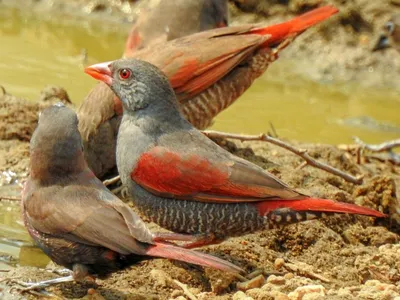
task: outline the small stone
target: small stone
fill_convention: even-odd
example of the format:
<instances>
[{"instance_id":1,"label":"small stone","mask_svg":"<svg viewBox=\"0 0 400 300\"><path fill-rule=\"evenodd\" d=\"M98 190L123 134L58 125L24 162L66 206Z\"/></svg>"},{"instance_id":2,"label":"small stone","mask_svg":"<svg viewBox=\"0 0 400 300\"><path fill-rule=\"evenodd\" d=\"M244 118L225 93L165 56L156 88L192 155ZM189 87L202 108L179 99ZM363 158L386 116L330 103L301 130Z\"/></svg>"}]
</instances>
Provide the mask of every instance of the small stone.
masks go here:
<instances>
[{"instance_id":1,"label":"small stone","mask_svg":"<svg viewBox=\"0 0 400 300\"><path fill-rule=\"evenodd\" d=\"M285 278L281 276L272 275L268 277L267 282L268 283L269 283L276 285L281 285L285 284L286 280Z\"/></svg>"},{"instance_id":2,"label":"small stone","mask_svg":"<svg viewBox=\"0 0 400 300\"><path fill-rule=\"evenodd\" d=\"M279 270L280 268L284 266L285 262L283 258L277 258L274 263L274 265L275 269Z\"/></svg>"},{"instance_id":3,"label":"small stone","mask_svg":"<svg viewBox=\"0 0 400 300\"><path fill-rule=\"evenodd\" d=\"M254 298L247 296L246 295L244 292L240 291L237 292L233 295L232 300L253 300Z\"/></svg>"},{"instance_id":4,"label":"small stone","mask_svg":"<svg viewBox=\"0 0 400 300\"><path fill-rule=\"evenodd\" d=\"M277 291L273 291L272 290L271 295L274 299L275 300L290 300L290 298L285 294L281 292Z\"/></svg>"},{"instance_id":5,"label":"small stone","mask_svg":"<svg viewBox=\"0 0 400 300\"><path fill-rule=\"evenodd\" d=\"M304 286L296 288L296 290L288 294L289 299L294 300L306 300L319 299L324 296L326 296L326 289L321 285L306 285L308 286Z\"/></svg>"},{"instance_id":6,"label":"small stone","mask_svg":"<svg viewBox=\"0 0 400 300\"><path fill-rule=\"evenodd\" d=\"M164 286L162 287L168 286L169 277L165 272L161 270L153 269L152 271L151 269L150 275L156 283L155 284L159 286Z\"/></svg>"},{"instance_id":7,"label":"small stone","mask_svg":"<svg viewBox=\"0 0 400 300\"><path fill-rule=\"evenodd\" d=\"M87 293L87 297L85 297L86 299L91 300L105 300L105 298L99 293L95 290L95 289L92 288L88 289Z\"/></svg>"},{"instance_id":8,"label":"small stone","mask_svg":"<svg viewBox=\"0 0 400 300\"><path fill-rule=\"evenodd\" d=\"M174 299L176 300L187 300L184 296L180 296L176 298Z\"/></svg>"},{"instance_id":9,"label":"small stone","mask_svg":"<svg viewBox=\"0 0 400 300\"><path fill-rule=\"evenodd\" d=\"M284 275L284 277L286 280L290 280L294 278L296 276L292 273L288 273Z\"/></svg>"},{"instance_id":10,"label":"small stone","mask_svg":"<svg viewBox=\"0 0 400 300\"><path fill-rule=\"evenodd\" d=\"M174 298L176 298L180 296L183 296L183 291L181 290L176 290L178 289L174 290L171 294L171 297Z\"/></svg>"},{"instance_id":11,"label":"small stone","mask_svg":"<svg viewBox=\"0 0 400 300\"><path fill-rule=\"evenodd\" d=\"M260 276L255 277L252 279L245 282L243 282L237 283L237 288L242 291L245 291L250 289L257 288L261 287L265 282L265 279L263 275L258 275Z\"/></svg>"}]
</instances>

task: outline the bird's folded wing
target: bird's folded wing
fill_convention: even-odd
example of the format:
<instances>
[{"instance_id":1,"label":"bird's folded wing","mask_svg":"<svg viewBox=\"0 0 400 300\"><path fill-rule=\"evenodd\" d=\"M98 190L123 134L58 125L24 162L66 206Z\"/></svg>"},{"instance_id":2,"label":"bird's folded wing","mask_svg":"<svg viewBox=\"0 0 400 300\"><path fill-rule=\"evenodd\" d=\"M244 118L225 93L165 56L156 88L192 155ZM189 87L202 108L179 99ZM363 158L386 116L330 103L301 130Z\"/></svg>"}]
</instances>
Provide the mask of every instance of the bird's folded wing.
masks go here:
<instances>
[{"instance_id":1,"label":"bird's folded wing","mask_svg":"<svg viewBox=\"0 0 400 300\"><path fill-rule=\"evenodd\" d=\"M261 201L269 199L295 199L302 196L296 192L291 190L283 183L260 168L240 159L211 159L201 155L175 152L164 147L157 146L143 154L139 159L137 165L131 174L131 178L142 187L154 194L170 198L193 200L205 202L219 202L224 203Z\"/></svg>"},{"instance_id":2,"label":"bird's folded wing","mask_svg":"<svg viewBox=\"0 0 400 300\"><path fill-rule=\"evenodd\" d=\"M27 214L32 226L37 230L51 235L63 237L75 241L92 245L102 246L123 254L134 253L141 254L141 247L137 240L152 243L152 237L151 233L137 215L117 199L117 205L112 200L108 199L111 195L105 195L103 191L95 188L84 186L79 186L78 190L74 185L67 187L58 187L42 188L34 192L30 198L24 203Z\"/></svg>"},{"instance_id":3,"label":"bird's folded wing","mask_svg":"<svg viewBox=\"0 0 400 300\"><path fill-rule=\"evenodd\" d=\"M104 82L100 82L91 90L82 103L77 112L79 120L79 130L84 139L88 140L90 136L94 134L97 130L100 125L111 118L115 115L116 108L115 106L119 104L113 99L117 97L108 86Z\"/></svg>"},{"instance_id":4,"label":"bird's folded wing","mask_svg":"<svg viewBox=\"0 0 400 300\"><path fill-rule=\"evenodd\" d=\"M171 41L167 43L161 43L134 53L129 57L146 60L160 68L167 76L180 101L190 98L206 89L225 75L241 62L249 55L261 44L267 40L269 36L253 35L244 35L238 38L237 35L252 29L253 25L244 25L235 27L221 28L216 32L212 31L208 31Z\"/></svg>"}]
</instances>

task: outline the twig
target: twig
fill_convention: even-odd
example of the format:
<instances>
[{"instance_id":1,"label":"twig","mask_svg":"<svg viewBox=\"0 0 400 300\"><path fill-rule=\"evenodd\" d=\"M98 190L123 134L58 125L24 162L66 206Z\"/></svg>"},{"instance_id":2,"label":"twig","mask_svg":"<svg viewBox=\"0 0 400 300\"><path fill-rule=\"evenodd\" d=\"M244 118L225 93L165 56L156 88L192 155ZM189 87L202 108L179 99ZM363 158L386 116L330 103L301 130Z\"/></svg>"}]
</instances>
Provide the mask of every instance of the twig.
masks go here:
<instances>
[{"instance_id":1,"label":"twig","mask_svg":"<svg viewBox=\"0 0 400 300\"><path fill-rule=\"evenodd\" d=\"M309 278L319 280L325 283L329 283L332 281L327 278L312 271L312 267L309 265L305 263L301 262L291 263L285 262L283 266L290 271Z\"/></svg>"},{"instance_id":2,"label":"twig","mask_svg":"<svg viewBox=\"0 0 400 300\"><path fill-rule=\"evenodd\" d=\"M0 200L4 200L15 201L20 201L21 199L20 197L6 196L0 196Z\"/></svg>"},{"instance_id":3,"label":"twig","mask_svg":"<svg viewBox=\"0 0 400 300\"><path fill-rule=\"evenodd\" d=\"M191 300L197 300L198 298L191 292L190 291L187 286L187 285L182 283L177 280L173 279L174 284L181 288L186 296Z\"/></svg>"},{"instance_id":4,"label":"twig","mask_svg":"<svg viewBox=\"0 0 400 300\"><path fill-rule=\"evenodd\" d=\"M246 135L236 134L214 131L203 131L204 134L209 137L220 138L227 138L236 139L242 141L263 141L268 142L283 148L299 156L305 160L308 165L318 168L332 174L340 177L349 182L356 184L362 184L363 180L363 174L356 177L346 173L324 163L317 161L307 154L307 150L303 149L298 149L278 139L272 137L265 134L255 135Z\"/></svg>"},{"instance_id":5,"label":"twig","mask_svg":"<svg viewBox=\"0 0 400 300\"><path fill-rule=\"evenodd\" d=\"M113 184L119 181L120 180L120 176L119 175L117 176L103 181L103 184L106 186Z\"/></svg>"},{"instance_id":6,"label":"twig","mask_svg":"<svg viewBox=\"0 0 400 300\"><path fill-rule=\"evenodd\" d=\"M354 142L363 148L373 152L378 152L391 151L393 148L400 147L400 139L393 140L389 141L379 144L374 145L368 144L367 144L357 137L353 137Z\"/></svg>"}]
</instances>

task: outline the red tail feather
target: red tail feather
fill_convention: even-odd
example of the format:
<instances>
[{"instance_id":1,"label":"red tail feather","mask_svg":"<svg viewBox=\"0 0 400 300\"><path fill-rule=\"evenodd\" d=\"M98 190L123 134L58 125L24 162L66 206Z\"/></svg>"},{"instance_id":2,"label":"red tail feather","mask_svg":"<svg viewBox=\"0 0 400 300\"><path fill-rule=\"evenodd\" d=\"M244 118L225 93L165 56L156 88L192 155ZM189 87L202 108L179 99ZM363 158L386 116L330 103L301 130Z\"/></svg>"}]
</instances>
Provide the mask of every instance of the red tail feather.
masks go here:
<instances>
[{"instance_id":1,"label":"red tail feather","mask_svg":"<svg viewBox=\"0 0 400 300\"><path fill-rule=\"evenodd\" d=\"M206 267L210 267L224 271L238 273L243 271L242 269L229 262L211 255L192 250L186 249L171 245L159 243L157 243L154 245L149 247L146 252L146 255L154 256L177 260L199 265Z\"/></svg>"},{"instance_id":2,"label":"red tail feather","mask_svg":"<svg viewBox=\"0 0 400 300\"><path fill-rule=\"evenodd\" d=\"M286 22L266 27L254 29L248 33L266 35L268 34L272 37L266 42L268 46L269 45L279 42L287 38L293 34L298 34L304 31L310 27L326 19L332 15L338 12L337 8L328 5L323 7L318 8L306 13Z\"/></svg>"},{"instance_id":3,"label":"red tail feather","mask_svg":"<svg viewBox=\"0 0 400 300\"><path fill-rule=\"evenodd\" d=\"M259 212L262 216L267 214L272 211L281 208L287 208L296 211L323 212L330 213L344 213L364 215L376 217L385 217L386 215L378 211L368 208L352 204L323 199L313 198L304 198L306 199L294 200L270 200L259 202L254 204L257 208Z\"/></svg>"}]
</instances>

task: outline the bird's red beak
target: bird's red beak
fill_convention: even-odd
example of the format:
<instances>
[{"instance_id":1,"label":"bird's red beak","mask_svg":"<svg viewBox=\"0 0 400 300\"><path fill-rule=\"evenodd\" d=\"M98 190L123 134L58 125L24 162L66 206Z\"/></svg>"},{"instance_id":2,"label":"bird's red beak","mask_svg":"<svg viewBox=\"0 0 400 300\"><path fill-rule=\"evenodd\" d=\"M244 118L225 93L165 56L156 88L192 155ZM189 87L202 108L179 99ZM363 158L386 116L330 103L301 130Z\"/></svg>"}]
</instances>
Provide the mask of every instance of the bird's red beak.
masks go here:
<instances>
[{"instance_id":1,"label":"bird's red beak","mask_svg":"<svg viewBox=\"0 0 400 300\"><path fill-rule=\"evenodd\" d=\"M112 62L105 62L103 63L95 64L85 68L84 71L91 76L96 79L105 82L109 87L112 83L112 75L111 71L110 66Z\"/></svg>"}]
</instances>

